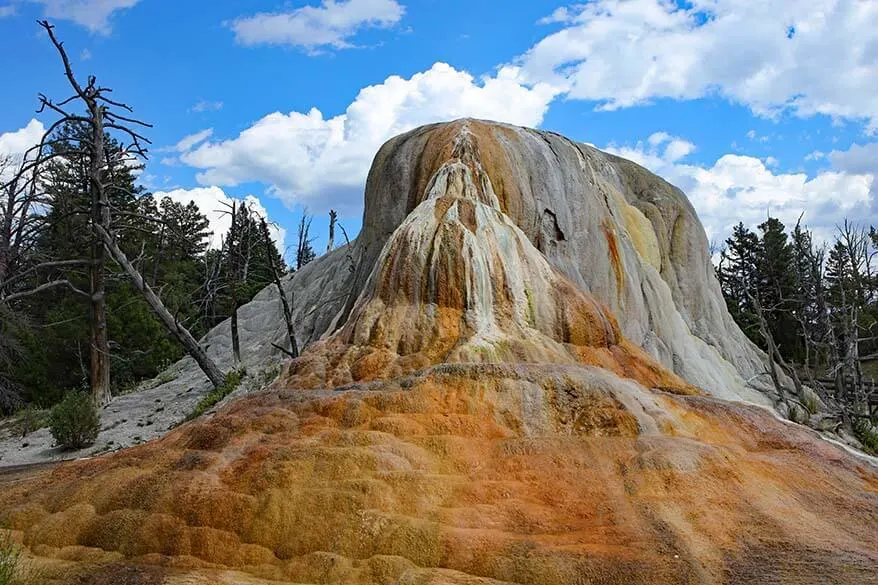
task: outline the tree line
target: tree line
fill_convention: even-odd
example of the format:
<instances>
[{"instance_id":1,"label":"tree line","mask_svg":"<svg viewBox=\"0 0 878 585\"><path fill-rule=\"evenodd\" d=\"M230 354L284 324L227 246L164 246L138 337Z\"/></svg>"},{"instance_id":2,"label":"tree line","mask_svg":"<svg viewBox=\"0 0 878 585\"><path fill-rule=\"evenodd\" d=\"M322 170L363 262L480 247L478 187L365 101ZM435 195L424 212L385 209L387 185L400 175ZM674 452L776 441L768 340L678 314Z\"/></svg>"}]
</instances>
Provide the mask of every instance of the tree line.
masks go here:
<instances>
[{"instance_id":1,"label":"tree line","mask_svg":"<svg viewBox=\"0 0 878 585\"><path fill-rule=\"evenodd\" d=\"M282 276L314 259L309 217L304 214L298 236L295 267L288 268L270 235L269 224L247 202L233 202L224 212L231 216L231 227L216 250L209 247L210 227L206 215L195 205L157 199L136 181L148 154L147 124L133 117L133 108L115 99L110 88L100 87L93 75L82 81L73 74L65 49L48 22L40 22L60 56L72 94L58 102L40 94L38 112L56 116L39 143L22 155L0 158L0 413L10 413L25 404L51 406L72 390L85 389L97 405L149 378L189 352L215 386L221 385L225 376L195 341L215 325L231 317L235 361L241 362L236 310L268 284L280 288L288 334L288 346L279 348L291 355L298 353L292 329L290 304L281 287Z\"/></svg>"},{"instance_id":2,"label":"tree line","mask_svg":"<svg viewBox=\"0 0 878 585\"><path fill-rule=\"evenodd\" d=\"M813 232L802 225L801 218L790 231L778 218L768 217L754 232L739 222L718 254L717 274L730 313L745 333L769 355L767 375L783 401L813 412L815 407L808 398L807 388L817 391L822 402L842 424L874 440L877 371L871 364L878 366L878 275L875 260L878 249L878 230L846 221L837 227L830 241L818 242Z\"/></svg>"}]
</instances>

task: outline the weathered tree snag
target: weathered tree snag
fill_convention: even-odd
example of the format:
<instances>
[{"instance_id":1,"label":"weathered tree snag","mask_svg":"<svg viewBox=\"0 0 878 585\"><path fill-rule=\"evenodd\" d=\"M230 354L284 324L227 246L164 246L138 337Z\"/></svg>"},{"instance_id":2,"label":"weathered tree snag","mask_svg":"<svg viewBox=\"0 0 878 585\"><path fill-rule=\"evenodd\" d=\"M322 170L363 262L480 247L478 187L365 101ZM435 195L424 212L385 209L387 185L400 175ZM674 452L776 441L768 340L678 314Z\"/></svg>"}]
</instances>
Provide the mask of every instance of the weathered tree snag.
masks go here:
<instances>
[{"instance_id":1,"label":"weathered tree snag","mask_svg":"<svg viewBox=\"0 0 878 585\"><path fill-rule=\"evenodd\" d=\"M297 236L296 267L297 271L314 259L314 253L311 247L312 238L310 238L310 227L313 217L308 215L305 209L300 220Z\"/></svg>"},{"instance_id":2,"label":"weathered tree snag","mask_svg":"<svg viewBox=\"0 0 878 585\"><path fill-rule=\"evenodd\" d=\"M285 293L280 278L279 270L275 263L275 260L271 252L271 243L268 225L264 217L260 217L262 236L264 240L267 260L272 274L272 278L277 289L281 303L289 342L290 346L290 350L283 349L292 358L298 357L298 349L293 326L292 313L290 305L286 298Z\"/></svg>"},{"instance_id":3,"label":"weathered tree snag","mask_svg":"<svg viewBox=\"0 0 878 585\"><path fill-rule=\"evenodd\" d=\"M337 212L334 210L330 210L329 213L330 220L329 223L329 231L327 248L326 253L328 254L333 250L334 246L335 227L337 220Z\"/></svg>"},{"instance_id":4,"label":"weathered tree snag","mask_svg":"<svg viewBox=\"0 0 878 585\"><path fill-rule=\"evenodd\" d=\"M136 288L141 292L153 311L166 327L180 342L216 388L224 382L224 376L218 367L207 355L188 330L173 317L139 272L131 263L109 233L99 225L97 230L103 244L113 258L127 274Z\"/></svg>"},{"instance_id":5,"label":"weathered tree snag","mask_svg":"<svg viewBox=\"0 0 878 585\"><path fill-rule=\"evenodd\" d=\"M235 367L239 366L241 362L241 357L238 324L238 304L237 289L238 267L238 251L235 246L236 242L236 238L233 232L236 228L236 214L238 210L235 200L231 207L231 216L232 226L229 236L228 264L227 269L229 277L231 302L232 303L230 325L232 342L233 358Z\"/></svg>"},{"instance_id":6,"label":"weathered tree snag","mask_svg":"<svg viewBox=\"0 0 878 585\"><path fill-rule=\"evenodd\" d=\"M110 388L110 357L107 326L105 284L106 251L97 230L110 231L110 212L101 174L105 158L104 145L103 106L98 105L91 90L84 91L85 100L88 106L92 129L92 149L89 165L89 192L91 207L92 238L91 263L89 270L90 297L91 357L91 392L94 402L99 405L105 405L112 399Z\"/></svg>"}]
</instances>

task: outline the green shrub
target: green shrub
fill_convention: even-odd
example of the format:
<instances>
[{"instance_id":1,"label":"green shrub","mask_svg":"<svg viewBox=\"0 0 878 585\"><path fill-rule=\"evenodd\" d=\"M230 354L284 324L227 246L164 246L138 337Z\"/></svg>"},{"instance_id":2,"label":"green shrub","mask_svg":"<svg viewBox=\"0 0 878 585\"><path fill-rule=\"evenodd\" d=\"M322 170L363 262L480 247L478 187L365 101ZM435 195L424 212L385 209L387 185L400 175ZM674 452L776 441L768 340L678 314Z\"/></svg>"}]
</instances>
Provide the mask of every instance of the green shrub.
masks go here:
<instances>
[{"instance_id":1,"label":"green shrub","mask_svg":"<svg viewBox=\"0 0 878 585\"><path fill-rule=\"evenodd\" d=\"M810 414L817 414L819 410L819 406L820 404L818 395L812 391L808 389L804 389L802 399L803 406L807 409Z\"/></svg>"},{"instance_id":2,"label":"green shrub","mask_svg":"<svg viewBox=\"0 0 878 585\"><path fill-rule=\"evenodd\" d=\"M24 437L31 433L47 426L48 422L48 412L40 409L34 405L29 405L16 413L16 420L14 429L17 435Z\"/></svg>"},{"instance_id":3,"label":"green shrub","mask_svg":"<svg viewBox=\"0 0 878 585\"><path fill-rule=\"evenodd\" d=\"M862 444L866 452L873 454L878 454L878 427L874 426L868 419L859 419L854 422L853 427L854 432L857 438Z\"/></svg>"},{"instance_id":4,"label":"green shrub","mask_svg":"<svg viewBox=\"0 0 878 585\"><path fill-rule=\"evenodd\" d=\"M192 420L198 417L221 401L238 387L244 375L244 370L230 371L226 376L223 384L219 386L203 397L196 406L192 413L187 416L186 420Z\"/></svg>"},{"instance_id":5,"label":"green shrub","mask_svg":"<svg viewBox=\"0 0 878 585\"><path fill-rule=\"evenodd\" d=\"M53 408L50 415L49 425L52 435L60 446L67 449L79 449L93 444L97 437L100 429L100 420L98 411L87 392L71 392L66 395L64 399Z\"/></svg>"},{"instance_id":6,"label":"green shrub","mask_svg":"<svg viewBox=\"0 0 878 585\"><path fill-rule=\"evenodd\" d=\"M9 585L15 582L14 580L18 571L19 563L21 559L21 549L11 538L8 533L0 538L0 585Z\"/></svg>"}]
</instances>

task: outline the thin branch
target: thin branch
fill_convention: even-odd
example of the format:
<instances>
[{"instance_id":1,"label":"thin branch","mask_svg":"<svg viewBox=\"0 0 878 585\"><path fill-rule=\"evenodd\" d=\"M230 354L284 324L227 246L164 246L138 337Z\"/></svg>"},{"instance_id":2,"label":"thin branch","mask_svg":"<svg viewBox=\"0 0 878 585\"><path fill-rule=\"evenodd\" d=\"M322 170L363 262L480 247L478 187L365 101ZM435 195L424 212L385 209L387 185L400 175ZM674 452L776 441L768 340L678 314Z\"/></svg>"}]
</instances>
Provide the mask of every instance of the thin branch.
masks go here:
<instances>
[{"instance_id":1,"label":"thin branch","mask_svg":"<svg viewBox=\"0 0 878 585\"><path fill-rule=\"evenodd\" d=\"M143 127L152 128L153 126L152 124L144 122L140 120L123 116L113 112L107 111L105 113L105 117L123 121L143 126Z\"/></svg>"},{"instance_id":2,"label":"thin branch","mask_svg":"<svg viewBox=\"0 0 878 585\"><path fill-rule=\"evenodd\" d=\"M69 280L63 279L48 282L30 290L12 294L2 298L0 302L7 304L29 297L44 291L62 286L68 287L75 293L90 299L89 293L76 288Z\"/></svg>"},{"instance_id":3,"label":"thin branch","mask_svg":"<svg viewBox=\"0 0 878 585\"><path fill-rule=\"evenodd\" d=\"M38 21L36 22L46 30L53 44L60 54L65 68L65 74L72 87L80 97L87 100L87 96L75 78L68 58L66 52L63 48L63 43L57 40L54 34L54 26L50 24L47 20Z\"/></svg>"},{"instance_id":4,"label":"thin branch","mask_svg":"<svg viewBox=\"0 0 878 585\"><path fill-rule=\"evenodd\" d=\"M91 260L78 259L73 260L53 261L41 263L31 268L0 283L0 289L5 288L30 276L41 270L52 268L61 268L79 266L86 266L90 264Z\"/></svg>"}]
</instances>

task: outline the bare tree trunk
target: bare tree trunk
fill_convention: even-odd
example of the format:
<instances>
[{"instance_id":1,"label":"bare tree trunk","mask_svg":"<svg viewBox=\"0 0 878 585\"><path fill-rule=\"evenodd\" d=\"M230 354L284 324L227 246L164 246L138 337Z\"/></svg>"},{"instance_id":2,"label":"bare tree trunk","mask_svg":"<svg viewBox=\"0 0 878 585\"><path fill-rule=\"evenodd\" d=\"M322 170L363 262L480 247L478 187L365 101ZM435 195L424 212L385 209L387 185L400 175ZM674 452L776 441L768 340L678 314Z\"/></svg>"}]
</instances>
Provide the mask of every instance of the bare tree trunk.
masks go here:
<instances>
[{"instance_id":1,"label":"bare tree trunk","mask_svg":"<svg viewBox=\"0 0 878 585\"><path fill-rule=\"evenodd\" d=\"M240 365L241 359L237 312L238 308L237 285L237 251L235 248L235 235L230 231L229 244L228 270L230 286L230 293L232 305L230 325L232 341L233 359L236 368ZM236 204L233 200L231 216L232 218L232 230L236 230Z\"/></svg>"},{"instance_id":2,"label":"bare tree trunk","mask_svg":"<svg viewBox=\"0 0 878 585\"><path fill-rule=\"evenodd\" d=\"M93 401L100 406L107 404L112 398L110 390L110 371L106 308L105 277L106 252L98 230L109 231L110 223L110 211L101 175L104 158L104 136L102 107L92 99L88 99L92 128L92 142L90 164L89 168L92 233L92 241L91 265L89 270L91 329L91 393Z\"/></svg>"},{"instance_id":3,"label":"bare tree trunk","mask_svg":"<svg viewBox=\"0 0 878 585\"><path fill-rule=\"evenodd\" d=\"M294 358L298 357L298 349L293 326L291 307L286 298L280 278L279 270L275 263L275 259L272 254L272 249L270 235L267 223L264 218L260 218L263 238L265 243L264 247L268 263L271 270L273 280L278 292L282 307L290 348L289 355Z\"/></svg>"},{"instance_id":4,"label":"bare tree trunk","mask_svg":"<svg viewBox=\"0 0 878 585\"><path fill-rule=\"evenodd\" d=\"M153 264L153 272L151 282L152 286L156 285L158 274L160 261L164 247L165 225L166 224L162 223L160 229L157 249Z\"/></svg>"},{"instance_id":5,"label":"bare tree trunk","mask_svg":"<svg viewBox=\"0 0 878 585\"><path fill-rule=\"evenodd\" d=\"M307 215L307 210L304 210L298 227L296 261L296 270L299 270L313 258L313 252L310 248L311 239L309 234L312 217Z\"/></svg>"},{"instance_id":6,"label":"bare tree trunk","mask_svg":"<svg viewBox=\"0 0 878 585\"><path fill-rule=\"evenodd\" d=\"M224 376L218 367L207 355L187 329L177 321L150 287L115 242L110 234L99 225L98 231L103 243L114 259L128 275L135 287L143 294L146 301L165 326L180 342L196 362L215 387L220 386L224 381Z\"/></svg>"},{"instance_id":7,"label":"bare tree trunk","mask_svg":"<svg viewBox=\"0 0 878 585\"><path fill-rule=\"evenodd\" d=\"M786 393L781 382L777 369L777 364L775 358L779 353L772 335L769 328L763 312L761 304L756 296L748 292L747 295L755 311L758 321L760 332L766 344L769 363L769 371L772 381L781 401L788 405Z\"/></svg>"},{"instance_id":8,"label":"bare tree trunk","mask_svg":"<svg viewBox=\"0 0 878 585\"><path fill-rule=\"evenodd\" d=\"M251 226L250 219L251 210L243 202L239 208L239 213L243 217L242 232L239 244L239 256L243 266L240 279L242 283L246 283L249 276L249 270L252 252L252 245L250 229Z\"/></svg>"},{"instance_id":9,"label":"bare tree trunk","mask_svg":"<svg viewBox=\"0 0 878 585\"><path fill-rule=\"evenodd\" d=\"M11 248L13 237L13 219L15 212L16 194L18 190L17 177L4 187L5 193L5 198L2 219L2 225L0 225L0 287L4 283L9 272L10 256ZM0 159L0 172L12 167L10 159Z\"/></svg>"},{"instance_id":10,"label":"bare tree trunk","mask_svg":"<svg viewBox=\"0 0 878 585\"><path fill-rule=\"evenodd\" d=\"M326 249L327 254L333 250L334 246L335 227L337 220L337 212L334 210L330 210L329 213L330 220L329 223L329 232L327 250Z\"/></svg>"}]
</instances>

